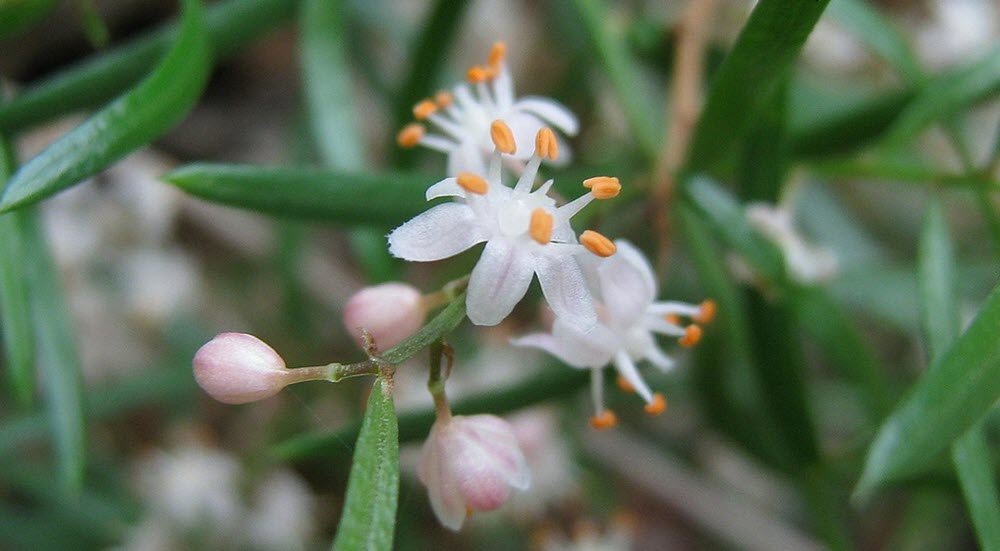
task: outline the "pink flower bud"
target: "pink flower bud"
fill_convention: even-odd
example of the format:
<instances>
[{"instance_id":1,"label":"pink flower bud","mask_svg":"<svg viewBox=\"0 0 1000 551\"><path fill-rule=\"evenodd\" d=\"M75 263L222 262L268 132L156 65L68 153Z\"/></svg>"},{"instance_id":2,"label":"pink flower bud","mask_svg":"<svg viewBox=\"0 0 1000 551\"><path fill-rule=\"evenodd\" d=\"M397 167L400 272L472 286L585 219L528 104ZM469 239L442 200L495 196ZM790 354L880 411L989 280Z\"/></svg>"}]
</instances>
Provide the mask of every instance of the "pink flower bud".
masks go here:
<instances>
[{"instance_id":1,"label":"pink flower bud","mask_svg":"<svg viewBox=\"0 0 1000 551\"><path fill-rule=\"evenodd\" d=\"M511 427L506 421L494 415L476 415L467 417L459 416L436 421L423 448L418 470L419 478L427 487L433 511L443 525L456 532L460 529L467 514L473 511L486 511L498 508L508 499L510 486L523 491L530 485L530 473Z\"/></svg>"},{"instance_id":2,"label":"pink flower bud","mask_svg":"<svg viewBox=\"0 0 1000 551\"><path fill-rule=\"evenodd\" d=\"M252 335L242 333L229 332L218 335L199 349L193 359L194 376L199 385L216 400L230 404L242 404L267 398L277 393L285 386L294 381L282 358L268 345Z\"/></svg>"},{"instance_id":3,"label":"pink flower bud","mask_svg":"<svg viewBox=\"0 0 1000 551\"><path fill-rule=\"evenodd\" d=\"M426 310L422 302L422 295L415 287L401 283L387 283L361 289L349 299L344 308L343 317L345 327L362 346L361 328L367 330L373 337L377 346L382 350L386 350L397 345L420 329L425 320Z\"/></svg>"}]
</instances>

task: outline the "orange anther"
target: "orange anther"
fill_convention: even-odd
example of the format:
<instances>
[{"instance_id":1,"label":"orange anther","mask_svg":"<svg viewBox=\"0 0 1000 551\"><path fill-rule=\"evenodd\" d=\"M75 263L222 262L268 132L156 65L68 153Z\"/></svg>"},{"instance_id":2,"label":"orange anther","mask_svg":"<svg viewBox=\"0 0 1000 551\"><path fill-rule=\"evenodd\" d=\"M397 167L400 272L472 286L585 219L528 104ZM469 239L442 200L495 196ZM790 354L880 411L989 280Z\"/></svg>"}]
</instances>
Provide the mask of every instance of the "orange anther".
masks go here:
<instances>
[{"instance_id":1,"label":"orange anther","mask_svg":"<svg viewBox=\"0 0 1000 551\"><path fill-rule=\"evenodd\" d=\"M624 377L619 375L616 380L616 383L619 389L624 392L630 393L635 391L634 386Z\"/></svg>"},{"instance_id":2,"label":"orange anther","mask_svg":"<svg viewBox=\"0 0 1000 551\"><path fill-rule=\"evenodd\" d=\"M557 159L558 155L558 146L556 138L552 130L547 127L543 127L538 132L536 136L536 155L542 158L547 158L551 160Z\"/></svg>"},{"instance_id":3,"label":"orange anther","mask_svg":"<svg viewBox=\"0 0 1000 551\"><path fill-rule=\"evenodd\" d=\"M412 123L405 126L397 135L397 142L401 147L408 148L416 146L423 137L425 131L423 125Z\"/></svg>"},{"instance_id":4,"label":"orange anther","mask_svg":"<svg viewBox=\"0 0 1000 551\"><path fill-rule=\"evenodd\" d=\"M444 109L450 106L454 102L454 98L452 94L445 90L441 90L436 93L434 97L434 101L437 105L439 109Z\"/></svg>"},{"instance_id":5,"label":"orange anther","mask_svg":"<svg viewBox=\"0 0 1000 551\"><path fill-rule=\"evenodd\" d=\"M495 42L492 46L488 56L488 63L490 67L498 67L505 57L506 53L506 45L502 42Z\"/></svg>"},{"instance_id":6,"label":"orange anther","mask_svg":"<svg viewBox=\"0 0 1000 551\"><path fill-rule=\"evenodd\" d=\"M466 172L462 172L455 178L458 185L468 192L483 195L488 192L489 186L485 179L477 175Z\"/></svg>"},{"instance_id":7,"label":"orange anther","mask_svg":"<svg viewBox=\"0 0 1000 551\"><path fill-rule=\"evenodd\" d=\"M616 245L606 237L596 231L586 230L580 236L580 242L587 250L600 257L608 257L612 255L616 252Z\"/></svg>"},{"instance_id":8,"label":"orange anther","mask_svg":"<svg viewBox=\"0 0 1000 551\"><path fill-rule=\"evenodd\" d=\"M675 314L668 314L664 316L665 321L673 325L677 326L681 325L681 320L679 316Z\"/></svg>"},{"instance_id":9,"label":"orange anther","mask_svg":"<svg viewBox=\"0 0 1000 551\"><path fill-rule=\"evenodd\" d=\"M532 211L529 227L529 233L532 239L544 246L550 242L553 229L554 219L552 215L548 213L542 208L537 208Z\"/></svg>"},{"instance_id":10,"label":"orange anther","mask_svg":"<svg viewBox=\"0 0 1000 551\"><path fill-rule=\"evenodd\" d=\"M582 185L586 188L591 189L596 184L603 181L611 181L618 182L618 179L615 177L601 176L596 176L584 180Z\"/></svg>"},{"instance_id":11,"label":"orange anther","mask_svg":"<svg viewBox=\"0 0 1000 551\"><path fill-rule=\"evenodd\" d=\"M438 107L434 101L427 99L425 99L416 104L413 108L414 117L418 120L424 120L436 111L437 111Z\"/></svg>"},{"instance_id":12,"label":"orange anther","mask_svg":"<svg viewBox=\"0 0 1000 551\"><path fill-rule=\"evenodd\" d=\"M667 404L665 399L661 393L655 393L652 401L645 406L644 407L645 412L650 415L658 415L662 413L666 410Z\"/></svg>"},{"instance_id":13,"label":"orange anther","mask_svg":"<svg viewBox=\"0 0 1000 551\"><path fill-rule=\"evenodd\" d=\"M487 68L482 66L477 65L468 69L466 76L468 81L472 83L478 83L485 82L489 77Z\"/></svg>"},{"instance_id":14,"label":"orange anther","mask_svg":"<svg viewBox=\"0 0 1000 551\"><path fill-rule=\"evenodd\" d=\"M586 186L586 180L584 186L590 187L592 193L596 199L608 199L616 197L619 193L621 189L621 185L617 177L599 177L588 180L592 185Z\"/></svg>"},{"instance_id":15,"label":"orange anther","mask_svg":"<svg viewBox=\"0 0 1000 551\"><path fill-rule=\"evenodd\" d=\"M678 343L685 347L693 347L699 342L702 336L702 330L698 325L692 324L685 328L685 335L679 339Z\"/></svg>"},{"instance_id":16,"label":"orange anther","mask_svg":"<svg viewBox=\"0 0 1000 551\"><path fill-rule=\"evenodd\" d=\"M702 302L699 312L693 317L693 320L699 323L706 324L714 320L717 313L717 305L714 301L709 299Z\"/></svg>"},{"instance_id":17,"label":"orange anther","mask_svg":"<svg viewBox=\"0 0 1000 551\"><path fill-rule=\"evenodd\" d=\"M590 423L593 428L599 430L605 430L614 427L617 423L617 417L610 409L606 409L599 415L595 416L590 419Z\"/></svg>"},{"instance_id":18,"label":"orange anther","mask_svg":"<svg viewBox=\"0 0 1000 551\"><path fill-rule=\"evenodd\" d=\"M492 140L496 147L501 153L512 154L516 151L516 144L511 130L507 124L503 121L498 119L492 122L490 129L490 133Z\"/></svg>"}]
</instances>

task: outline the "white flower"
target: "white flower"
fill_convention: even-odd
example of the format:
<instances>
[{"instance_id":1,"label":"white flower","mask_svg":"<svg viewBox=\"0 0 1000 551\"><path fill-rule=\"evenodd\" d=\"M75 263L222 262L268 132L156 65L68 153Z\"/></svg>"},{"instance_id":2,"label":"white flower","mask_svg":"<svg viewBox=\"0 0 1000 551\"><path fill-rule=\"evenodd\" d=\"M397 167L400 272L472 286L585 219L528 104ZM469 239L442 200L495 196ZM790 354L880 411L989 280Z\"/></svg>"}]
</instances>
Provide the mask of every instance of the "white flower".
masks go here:
<instances>
[{"instance_id":1,"label":"white flower","mask_svg":"<svg viewBox=\"0 0 1000 551\"><path fill-rule=\"evenodd\" d=\"M791 207L785 205L777 206L758 202L746 206L746 218L755 229L781 249L789 276L800 283L810 284L829 280L837 273L837 258L830 250L807 243L794 227Z\"/></svg>"},{"instance_id":2,"label":"white flower","mask_svg":"<svg viewBox=\"0 0 1000 551\"><path fill-rule=\"evenodd\" d=\"M418 472L420 480L427 487L433 511L444 526L455 531L459 530L467 514L473 511L487 511L497 509L508 499L510 487L523 490L530 486L530 472L510 425L501 418L491 415L440 417L434 424L422 451Z\"/></svg>"},{"instance_id":3,"label":"white flower","mask_svg":"<svg viewBox=\"0 0 1000 551\"><path fill-rule=\"evenodd\" d=\"M507 316L526 292L534 274L538 275L542 290L552 311L584 332L596 324L596 316L584 277L575 257L587 250L601 257L614 255L615 245L599 233L587 230L581 234L579 243L569 223L570 219L594 199L607 199L617 195L621 187L616 178L598 177L586 180L583 186L591 188L588 193L560 207L547 194L553 183L551 179L532 192L541 158L557 158L558 150L553 132L545 127L537 133L535 150L514 188L507 187L502 181L501 153L511 154L516 147L512 132L504 122L497 120L491 126L490 133L496 146L487 179L469 172L437 182L426 191L427 200L448 196L457 197L456 201L435 206L396 229L388 236L390 251L395 256L412 261L435 261L456 255L484 241L486 245L469 281L467 304L468 318L477 325L496 325Z\"/></svg>"},{"instance_id":4,"label":"white flower","mask_svg":"<svg viewBox=\"0 0 1000 551\"><path fill-rule=\"evenodd\" d=\"M591 368L593 398L596 410L592 423L595 428L606 428L615 425L615 414L603 407L603 385L602 368L610 363L614 364L623 381L623 386L633 389L647 402L646 411L658 415L665 407L665 401L659 393L653 394L639 373L635 362L646 360L664 371L673 367L674 361L656 345L654 334L661 334L678 337L683 346L693 346L701 338L701 327L693 323L683 328L680 315L701 323L708 323L715 315L715 305L711 300L698 305L675 302L656 302L657 287L651 266L639 250L626 241L616 240L617 255L595 263L593 274L601 302L599 323L587 334L557 315L550 333L530 334L512 341L514 345L540 348L576 368Z\"/></svg>"},{"instance_id":5,"label":"white flower","mask_svg":"<svg viewBox=\"0 0 1000 551\"><path fill-rule=\"evenodd\" d=\"M398 143L404 147L423 146L448 154L447 174L456 175L462 172L485 173L493 146L490 140L490 125L494 120L502 119L509 125L519 146L512 154L513 158L523 162L532 156L531 148L526 145L543 126L549 125L570 136L578 132L578 120L568 109L556 101L543 97L516 98L510 73L504 60L506 48L502 42L492 46L486 66L473 66L467 73L469 83L461 83L453 88L453 93L441 91L432 99L423 100L414 107L414 114L417 120L430 122L440 133L426 133L424 125L417 123L409 124L398 134ZM561 162L569 162L568 146L560 140L558 146L564 153Z\"/></svg>"}]
</instances>

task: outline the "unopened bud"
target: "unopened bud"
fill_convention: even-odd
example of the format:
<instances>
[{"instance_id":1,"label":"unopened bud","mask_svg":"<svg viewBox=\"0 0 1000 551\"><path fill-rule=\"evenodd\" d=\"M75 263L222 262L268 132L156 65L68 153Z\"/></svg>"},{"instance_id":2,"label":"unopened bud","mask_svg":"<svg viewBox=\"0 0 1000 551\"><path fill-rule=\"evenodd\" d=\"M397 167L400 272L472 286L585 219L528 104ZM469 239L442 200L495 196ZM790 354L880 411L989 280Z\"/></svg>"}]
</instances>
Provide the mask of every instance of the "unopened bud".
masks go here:
<instances>
[{"instance_id":1,"label":"unopened bud","mask_svg":"<svg viewBox=\"0 0 1000 551\"><path fill-rule=\"evenodd\" d=\"M194 376L199 385L216 400L229 404L242 404L267 398L277 393L294 379L281 356L268 345L256 337L243 333L227 332L218 335L199 349L193 359Z\"/></svg>"},{"instance_id":2,"label":"unopened bud","mask_svg":"<svg viewBox=\"0 0 1000 551\"><path fill-rule=\"evenodd\" d=\"M457 416L435 422L423 448L418 471L419 477L427 488L433 511L444 526L456 532L460 529L468 512L493 510L499 507L508 499L511 487L524 491L530 484L530 474L524 457L510 424L495 415Z\"/></svg>"},{"instance_id":3,"label":"unopened bud","mask_svg":"<svg viewBox=\"0 0 1000 551\"><path fill-rule=\"evenodd\" d=\"M419 330L425 321L426 309L422 302L422 295L415 287L401 283L386 283L362 289L352 296L345 305L343 313L344 326L363 347L362 329L368 332L373 338L376 345L383 351L395 346Z\"/></svg>"}]
</instances>

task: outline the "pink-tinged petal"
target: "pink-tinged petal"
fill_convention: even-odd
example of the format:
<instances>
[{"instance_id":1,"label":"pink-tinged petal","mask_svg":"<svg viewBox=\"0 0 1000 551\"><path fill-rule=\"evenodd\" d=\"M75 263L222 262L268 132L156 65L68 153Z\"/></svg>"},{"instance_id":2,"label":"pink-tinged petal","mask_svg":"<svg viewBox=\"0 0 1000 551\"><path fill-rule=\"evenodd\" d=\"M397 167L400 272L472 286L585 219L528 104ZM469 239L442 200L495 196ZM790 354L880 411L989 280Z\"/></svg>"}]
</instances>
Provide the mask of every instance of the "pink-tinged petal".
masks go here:
<instances>
[{"instance_id":1,"label":"pink-tinged petal","mask_svg":"<svg viewBox=\"0 0 1000 551\"><path fill-rule=\"evenodd\" d=\"M640 396L647 402L651 402L653 398L651 391L639 373L634 363L625 351L616 352L614 360L617 370L633 387Z\"/></svg>"},{"instance_id":2,"label":"pink-tinged petal","mask_svg":"<svg viewBox=\"0 0 1000 551\"><path fill-rule=\"evenodd\" d=\"M569 255L541 254L536 256L536 270L545 299L557 317L580 328L584 333L596 325L597 319L594 303L581 270L573 257Z\"/></svg>"},{"instance_id":3,"label":"pink-tinged petal","mask_svg":"<svg viewBox=\"0 0 1000 551\"><path fill-rule=\"evenodd\" d=\"M649 305L655 300L656 286L651 266L642 254L628 242L624 240L616 240L617 254L599 262L597 271L602 301L615 325L624 328L632 326L640 320Z\"/></svg>"},{"instance_id":4,"label":"pink-tinged petal","mask_svg":"<svg viewBox=\"0 0 1000 551\"><path fill-rule=\"evenodd\" d=\"M465 197L465 190L458 185L455 177L449 177L434 184L427 189L425 196L427 201L442 197Z\"/></svg>"},{"instance_id":5,"label":"pink-tinged petal","mask_svg":"<svg viewBox=\"0 0 1000 551\"><path fill-rule=\"evenodd\" d=\"M439 423L435 423L423 447L418 468L418 477L427 489L432 509L442 525L454 531L458 531L461 527L467 514L466 504L461 494L459 485L451 478L451 474L447 469L446 456L450 452L447 441L443 440Z\"/></svg>"},{"instance_id":6,"label":"pink-tinged petal","mask_svg":"<svg viewBox=\"0 0 1000 551\"><path fill-rule=\"evenodd\" d=\"M513 110L530 113L542 120L546 125L550 125L568 135L573 136L577 134L579 127L577 119L571 111L560 103L545 97L528 96L520 99L514 105Z\"/></svg>"},{"instance_id":7,"label":"pink-tinged petal","mask_svg":"<svg viewBox=\"0 0 1000 551\"><path fill-rule=\"evenodd\" d=\"M489 326L496 325L506 317L525 294L533 275L533 263L530 254L518 249L511 240L496 238L488 241L478 262L472 272L469 283L467 301L467 315L474 324Z\"/></svg>"},{"instance_id":8,"label":"pink-tinged petal","mask_svg":"<svg viewBox=\"0 0 1000 551\"><path fill-rule=\"evenodd\" d=\"M395 282L391 282L364 288L353 295L344 306L343 319L345 327L358 343L363 346L362 329L369 332L379 349L386 350L397 345L420 329L426 317L426 311L420 291L411 285Z\"/></svg>"},{"instance_id":9,"label":"pink-tinged petal","mask_svg":"<svg viewBox=\"0 0 1000 551\"><path fill-rule=\"evenodd\" d=\"M273 396L292 381L283 359L269 345L249 334L231 332L218 335L199 349L193 359L193 372L198 385L215 399L226 404L240 404L252 402Z\"/></svg>"},{"instance_id":10,"label":"pink-tinged petal","mask_svg":"<svg viewBox=\"0 0 1000 551\"><path fill-rule=\"evenodd\" d=\"M411 261L434 261L450 257L462 252L487 239L484 233L477 224L472 210L469 206L459 203L446 203L435 206L392 231L388 237L390 251L394 256Z\"/></svg>"}]
</instances>

